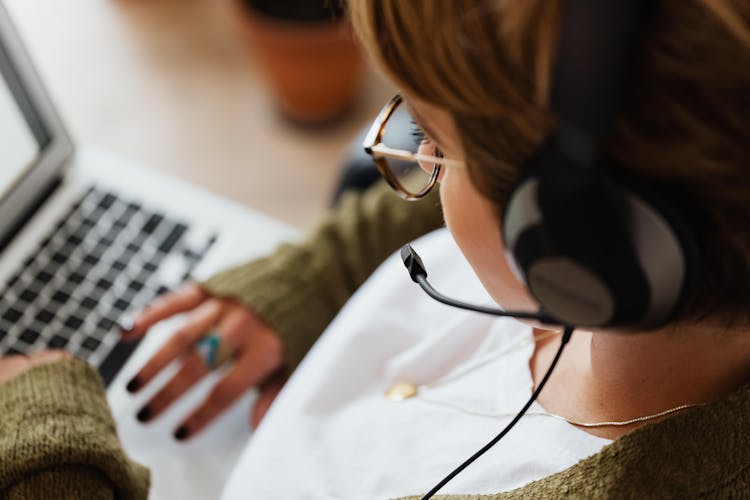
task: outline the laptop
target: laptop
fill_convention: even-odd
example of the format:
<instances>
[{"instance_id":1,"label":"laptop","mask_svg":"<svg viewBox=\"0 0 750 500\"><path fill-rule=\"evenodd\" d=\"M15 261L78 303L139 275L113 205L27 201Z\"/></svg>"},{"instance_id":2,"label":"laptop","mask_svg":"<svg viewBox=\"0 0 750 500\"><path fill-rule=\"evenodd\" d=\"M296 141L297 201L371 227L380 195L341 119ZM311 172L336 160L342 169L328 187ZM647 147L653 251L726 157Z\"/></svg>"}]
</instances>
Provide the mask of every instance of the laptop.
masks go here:
<instances>
[{"instance_id":1,"label":"laptop","mask_svg":"<svg viewBox=\"0 0 750 500\"><path fill-rule=\"evenodd\" d=\"M108 386L108 396L126 452L152 469L152 498L215 498L248 436L247 413L251 396L222 418L222 423L182 447L171 438L172 430L204 396L219 374L210 377L153 425L137 424L134 414L171 374L165 373L140 395L128 395L123 385L173 332L181 318L176 318L153 329L141 344L120 342L118 322L135 314L160 294L177 287L187 280L204 278L222 268L270 252L279 242L297 237L297 230L185 183L98 149L76 149L29 59L5 7L0 3L0 272L0 355L31 352L45 348L64 348L95 366Z\"/></svg>"}]
</instances>

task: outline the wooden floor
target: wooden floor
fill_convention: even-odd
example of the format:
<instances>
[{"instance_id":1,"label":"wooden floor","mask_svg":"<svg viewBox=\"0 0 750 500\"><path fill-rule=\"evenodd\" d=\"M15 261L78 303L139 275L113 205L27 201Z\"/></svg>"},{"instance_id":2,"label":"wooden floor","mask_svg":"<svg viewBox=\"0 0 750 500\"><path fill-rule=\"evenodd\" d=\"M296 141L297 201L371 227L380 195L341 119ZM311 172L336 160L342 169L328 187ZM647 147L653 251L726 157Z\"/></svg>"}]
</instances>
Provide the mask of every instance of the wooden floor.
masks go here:
<instances>
[{"instance_id":1,"label":"wooden floor","mask_svg":"<svg viewBox=\"0 0 750 500\"><path fill-rule=\"evenodd\" d=\"M309 228L327 206L341 160L353 136L369 122L393 91L373 73L366 77L358 104L352 113L336 125L317 130L301 129L288 123L278 115L242 33L233 0L4 0L15 20L66 124L78 143L101 146L180 177L301 228Z\"/></svg>"}]
</instances>

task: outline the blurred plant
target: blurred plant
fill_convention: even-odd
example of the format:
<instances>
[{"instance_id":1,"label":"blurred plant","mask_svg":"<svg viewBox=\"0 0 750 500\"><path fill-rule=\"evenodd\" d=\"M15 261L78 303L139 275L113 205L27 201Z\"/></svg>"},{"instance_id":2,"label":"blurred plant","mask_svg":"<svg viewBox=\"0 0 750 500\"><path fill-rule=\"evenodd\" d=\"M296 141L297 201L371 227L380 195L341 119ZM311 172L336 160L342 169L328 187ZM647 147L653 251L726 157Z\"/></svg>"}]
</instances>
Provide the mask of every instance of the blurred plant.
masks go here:
<instances>
[{"instance_id":1,"label":"blurred plant","mask_svg":"<svg viewBox=\"0 0 750 500\"><path fill-rule=\"evenodd\" d=\"M294 121L303 124L319 124L329 122L343 115L351 106L355 100L363 68L362 60L345 13L344 0L236 0L243 8L247 36L254 48L260 67L264 70L282 113Z\"/></svg>"}]
</instances>

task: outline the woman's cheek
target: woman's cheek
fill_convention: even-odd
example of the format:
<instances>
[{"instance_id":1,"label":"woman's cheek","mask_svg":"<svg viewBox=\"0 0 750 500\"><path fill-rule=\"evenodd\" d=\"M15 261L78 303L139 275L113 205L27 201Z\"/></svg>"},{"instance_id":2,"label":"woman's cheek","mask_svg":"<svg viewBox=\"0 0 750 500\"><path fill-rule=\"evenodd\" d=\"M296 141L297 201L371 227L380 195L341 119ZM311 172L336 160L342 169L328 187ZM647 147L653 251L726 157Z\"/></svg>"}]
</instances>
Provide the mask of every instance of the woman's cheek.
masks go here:
<instances>
[{"instance_id":1,"label":"woman's cheek","mask_svg":"<svg viewBox=\"0 0 750 500\"><path fill-rule=\"evenodd\" d=\"M440 185L440 195L446 224L462 252L487 291L500 306L509 309L527 309L535 307L535 303L526 290L511 270L505 257L499 225L491 203L479 194L471 183L466 172L448 168Z\"/></svg>"}]
</instances>

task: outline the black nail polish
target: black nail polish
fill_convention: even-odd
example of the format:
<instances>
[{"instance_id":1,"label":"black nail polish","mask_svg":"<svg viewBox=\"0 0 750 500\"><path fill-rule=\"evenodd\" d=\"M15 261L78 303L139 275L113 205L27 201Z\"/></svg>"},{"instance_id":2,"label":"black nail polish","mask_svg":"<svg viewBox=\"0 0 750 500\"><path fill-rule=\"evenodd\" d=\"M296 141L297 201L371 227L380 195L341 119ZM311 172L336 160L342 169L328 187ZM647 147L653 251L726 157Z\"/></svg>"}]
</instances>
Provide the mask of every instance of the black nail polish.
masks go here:
<instances>
[{"instance_id":1,"label":"black nail polish","mask_svg":"<svg viewBox=\"0 0 750 500\"><path fill-rule=\"evenodd\" d=\"M134 377L128 382L126 386L126 390L131 393L135 392L141 387L141 383L140 379L136 376L137 377Z\"/></svg>"},{"instance_id":2,"label":"black nail polish","mask_svg":"<svg viewBox=\"0 0 750 500\"><path fill-rule=\"evenodd\" d=\"M175 431L174 436L178 441L182 441L186 439L188 437L189 433L189 432L188 428L184 425L182 425Z\"/></svg>"},{"instance_id":3,"label":"black nail polish","mask_svg":"<svg viewBox=\"0 0 750 500\"><path fill-rule=\"evenodd\" d=\"M151 412L148 406L144 406L137 414L136 416L137 420L144 423L148 421L149 420L151 416Z\"/></svg>"}]
</instances>

